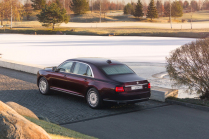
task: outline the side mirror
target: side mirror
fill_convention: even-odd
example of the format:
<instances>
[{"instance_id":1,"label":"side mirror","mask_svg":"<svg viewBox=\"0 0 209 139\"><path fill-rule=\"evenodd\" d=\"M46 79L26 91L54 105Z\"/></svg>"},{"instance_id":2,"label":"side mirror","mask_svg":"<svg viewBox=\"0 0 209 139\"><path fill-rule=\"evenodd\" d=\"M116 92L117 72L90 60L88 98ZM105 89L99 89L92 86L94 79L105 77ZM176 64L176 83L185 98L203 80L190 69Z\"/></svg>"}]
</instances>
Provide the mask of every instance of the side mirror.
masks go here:
<instances>
[{"instance_id":1,"label":"side mirror","mask_svg":"<svg viewBox=\"0 0 209 139\"><path fill-rule=\"evenodd\" d=\"M57 67L52 67L52 70L55 72L57 72L58 68L57 70Z\"/></svg>"}]
</instances>

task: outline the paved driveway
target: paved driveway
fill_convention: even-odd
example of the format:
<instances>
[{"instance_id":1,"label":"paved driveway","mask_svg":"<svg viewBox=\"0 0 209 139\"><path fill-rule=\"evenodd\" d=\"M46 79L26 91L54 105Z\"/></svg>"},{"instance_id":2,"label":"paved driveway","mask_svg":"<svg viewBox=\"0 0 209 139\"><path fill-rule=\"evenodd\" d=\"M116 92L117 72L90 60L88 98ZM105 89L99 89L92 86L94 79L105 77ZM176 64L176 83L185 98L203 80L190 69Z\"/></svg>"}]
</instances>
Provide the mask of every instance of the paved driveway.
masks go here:
<instances>
[{"instance_id":1,"label":"paved driveway","mask_svg":"<svg viewBox=\"0 0 209 139\"><path fill-rule=\"evenodd\" d=\"M146 110L114 116L111 116L88 121L65 125L63 126L73 130L92 136L97 137L101 139L209 139L209 112L194 109L176 105L170 105L168 106L160 107L152 109Z\"/></svg>"},{"instance_id":2,"label":"paved driveway","mask_svg":"<svg viewBox=\"0 0 209 139\"><path fill-rule=\"evenodd\" d=\"M83 99L60 93L55 93L49 96L44 96L39 93L36 84L36 76L34 75L16 71L3 68L0 67L0 100L4 102L13 101L18 103L32 110L36 115L52 122L82 133L100 138L109 139L136 139L140 138L149 139L187 139L204 139L208 138L209 124L209 112L194 109L175 105L167 105L169 104L154 101L150 101L136 104L137 105L131 105L118 107L108 108L100 110L93 110L89 108Z\"/></svg>"},{"instance_id":3,"label":"paved driveway","mask_svg":"<svg viewBox=\"0 0 209 139\"><path fill-rule=\"evenodd\" d=\"M34 112L37 116L50 121L61 125L87 120L114 115L147 109L164 106L169 104L154 101L150 101L146 102L138 103L135 105L116 106L112 108L107 108L98 110L94 110L88 107L84 99L77 97L57 92L55 92L51 95L45 96L40 94L37 87L36 82L36 75L16 71L3 68L0 68L0 100L4 102L11 101L15 102L28 108Z\"/></svg>"}]
</instances>

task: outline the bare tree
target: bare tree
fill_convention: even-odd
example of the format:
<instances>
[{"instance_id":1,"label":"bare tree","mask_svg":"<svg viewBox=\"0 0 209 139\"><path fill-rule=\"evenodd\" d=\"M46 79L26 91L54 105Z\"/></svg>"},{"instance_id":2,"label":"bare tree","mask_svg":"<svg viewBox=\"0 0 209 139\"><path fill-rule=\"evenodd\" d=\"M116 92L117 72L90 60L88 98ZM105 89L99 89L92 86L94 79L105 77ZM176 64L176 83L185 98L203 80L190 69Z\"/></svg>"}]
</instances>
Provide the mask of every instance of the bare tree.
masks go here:
<instances>
[{"instance_id":1,"label":"bare tree","mask_svg":"<svg viewBox=\"0 0 209 139\"><path fill-rule=\"evenodd\" d=\"M169 57L166 58L167 62L167 71L172 81L173 80L175 84L176 85L183 85L188 86L189 91L190 90L195 90L198 92L196 93L201 93L201 98L205 98L209 99L209 48L209 39L200 39L195 42L192 42L184 45L171 52Z\"/></svg>"}]
</instances>

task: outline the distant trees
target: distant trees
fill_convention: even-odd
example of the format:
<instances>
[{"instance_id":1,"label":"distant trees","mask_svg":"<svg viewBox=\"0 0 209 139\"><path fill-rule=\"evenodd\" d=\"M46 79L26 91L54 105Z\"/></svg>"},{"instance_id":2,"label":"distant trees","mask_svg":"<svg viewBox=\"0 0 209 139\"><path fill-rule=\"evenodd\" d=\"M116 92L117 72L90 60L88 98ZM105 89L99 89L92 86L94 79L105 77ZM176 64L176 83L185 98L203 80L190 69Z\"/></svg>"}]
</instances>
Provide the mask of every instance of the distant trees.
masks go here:
<instances>
[{"instance_id":1,"label":"distant trees","mask_svg":"<svg viewBox=\"0 0 209 139\"><path fill-rule=\"evenodd\" d=\"M25 13L27 20L29 20L32 13L33 8L32 7L30 0L27 0L24 6Z\"/></svg>"},{"instance_id":2,"label":"distant trees","mask_svg":"<svg viewBox=\"0 0 209 139\"><path fill-rule=\"evenodd\" d=\"M11 17L11 13L13 18L13 19L18 21L22 20L23 15L24 13L24 9L22 4L17 0L4 0L0 1L0 15L1 25L3 25L3 21L4 19L9 20L10 20ZM12 14L11 11L11 6L12 8Z\"/></svg>"},{"instance_id":3,"label":"distant trees","mask_svg":"<svg viewBox=\"0 0 209 139\"><path fill-rule=\"evenodd\" d=\"M135 7L134 16L137 17L142 17L144 15L143 10L143 6L140 0L138 0L138 2L136 6Z\"/></svg>"},{"instance_id":4,"label":"distant trees","mask_svg":"<svg viewBox=\"0 0 209 139\"><path fill-rule=\"evenodd\" d=\"M193 0L191 2L192 11L199 11L200 9L199 5L198 5L197 1Z\"/></svg>"},{"instance_id":5,"label":"distant trees","mask_svg":"<svg viewBox=\"0 0 209 139\"><path fill-rule=\"evenodd\" d=\"M103 13L103 11L114 10L123 10L124 8L124 3L120 2L116 2L112 1L111 2L108 0L101 0L101 9ZM92 2L91 8L91 10L93 5L93 10L98 11L100 10L100 0L94 0L94 2Z\"/></svg>"},{"instance_id":6,"label":"distant trees","mask_svg":"<svg viewBox=\"0 0 209 139\"><path fill-rule=\"evenodd\" d=\"M148 7L147 14L147 18L151 18L151 21L153 18L157 18L158 16L157 10L154 3L154 0L151 0Z\"/></svg>"},{"instance_id":7,"label":"distant trees","mask_svg":"<svg viewBox=\"0 0 209 139\"><path fill-rule=\"evenodd\" d=\"M46 4L46 0L31 0L32 2L32 6L34 9L35 10L41 10L43 7L44 9L44 7Z\"/></svg>"},{"instance_id":8,"label":"distant trees","mask_svg":"<svg viewBox=\"0 0 209 139\"><path fill-rule=\"evenodd\" d=\"M183 5L183 9L187 9L189 6L189 2L187 0L185 1L184 1Z\"/></svg>"},{"instance_id":9,"label":"distant trees","mask_svg":"<svg viewBox=\"0 0 209 139\"><path fill-rule=\"evenodd\" d=\"M171 16L175 18L177 17L181 17L183 14L183 8L180 2L181 1L174 1L171 6Z\"/></svg>"},{"instance_id":10,"label":"distant trees","mask_svg":"<svg viewBox=\"0 0 209 139\"><path fill-rule=\"evenodd\" d=\"M164 7L161 1L159 0L157 0L156 7L159 15L162 16L164 11Z\"/></svg>"},{"instance_id":11,"label":"distant trees","mask_svg":"<svg viewBox=\"0 0 209 139\"><path fill-rule=\"evenodd\" d=\"M169 17L169 21L170 19L170 8L171 6L171 17L178 18L176 17L181 17L183 14L183 9L182 2L180 1L175 1L170 5L170 4L167 0L164 4L164 15L165 17Z\"/></svg>"},{"instance_id":12,"label":"distant trees","mask_svg":"<svg viewBox=\"0 0 209 139\"><path fill-rule=\"evenodd\" d=\"M62 8L63 6L60 1L61 0L55 0L54 2L56 3L58 7Z\"/></svg>"},{"instance_id":13,"label":"distant trees","mask_svg":"<svg viewBox=\"0 0 209 139\"><path fill-rule=\"evenodd\" d=\"M164 1L164 16L166 17L170 17L170 2L166 1L165 3Z\"/></svg>"},{"instance_id":14,"label":"distant trees","mask_svg":"<svg viewBox=\"0 0 209 139\"><path fill-rule=\"evenodd\" d=\"M73 14L82 14L86 13L89 9L89 3L85 0L72 0L70 6L71 10L75 13Z\"/></svg>"},{"instance_id":15,"label":"distant trees","mask_svg":"<svg viewBox=\"0 0 209 139\"><path fill-rule=\"evenodd\" d=\"M53 29L54 29L55 24L64 22L68 24L69 18L66 13L66 10L64 8L60 8L57 4L58 3L53 3L48 6L48 5L45 6L40 13L40 14L37 15L39 22L42 22L43 24L43 26L48 26L52 25Z\"/></svg>"},{"instance_id":16,"label":"distant trees","mask_svg":"<svg viewBox=\"0 0 209 139\"><path fill-rule=\"evenodd\" d=\"M209 0L205 0L203 3L202 10L209 10Z\"/></svg>"},{"instance_id":17,"label":"distant trees","mask_svg":"<svg viewBox=\"0 0 209 139\"><path fill-rule=\"evenodd\" d=\"M0 2L0 15L1 25L3 25L4 13L4 7L3 2Z\"/></svg>"}]
</instances>

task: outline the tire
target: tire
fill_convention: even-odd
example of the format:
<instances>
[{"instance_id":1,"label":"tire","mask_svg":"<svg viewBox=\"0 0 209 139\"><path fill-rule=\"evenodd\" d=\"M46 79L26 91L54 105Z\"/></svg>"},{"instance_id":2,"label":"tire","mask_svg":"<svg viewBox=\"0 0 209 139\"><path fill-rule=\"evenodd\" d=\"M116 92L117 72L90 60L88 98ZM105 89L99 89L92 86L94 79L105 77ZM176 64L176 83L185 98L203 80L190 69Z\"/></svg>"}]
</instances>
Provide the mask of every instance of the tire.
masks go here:
<instances>
[{"instance_id":1,"label":"tire","mask_svg":"<svg viewBox=\"0 0 209 139\"><path fill-rule=\"evenodd\" d=\"M41 77L38 84L39 90L39 91L41 94L46 95L50 94L50 91L48 83L46 79L47 78Z\"/></svg>"},{"instance_id":2,"label":"tire","mask_svg":"<svg viewBox=\"0 0 209 139\"><path fill-rule=\"evenodd\" d=\"M87 102L90 107L94 109L97 109L102 107L102 100L99 93L95 88L92 88L88 90L86 97Z\"/></svg>"}]
</instances>

